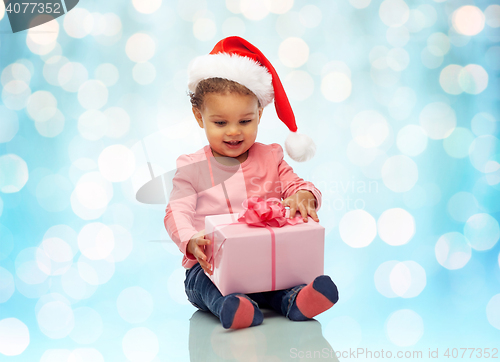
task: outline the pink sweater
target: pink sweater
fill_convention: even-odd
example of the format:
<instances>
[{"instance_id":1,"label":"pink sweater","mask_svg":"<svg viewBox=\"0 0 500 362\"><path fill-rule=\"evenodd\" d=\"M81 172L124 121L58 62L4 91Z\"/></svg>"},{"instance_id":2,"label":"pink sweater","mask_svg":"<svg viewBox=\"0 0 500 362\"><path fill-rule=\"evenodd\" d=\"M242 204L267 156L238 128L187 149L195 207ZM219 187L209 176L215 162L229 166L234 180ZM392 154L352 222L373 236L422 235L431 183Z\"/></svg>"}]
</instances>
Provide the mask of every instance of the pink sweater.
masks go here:
<instances>
[{"instance_id":1,"label":"pink sweater","mask_svg":"<svg viewBox=\"0 0 500 362\"><path fill-rule=\"evenodd\" d=\"M271 198L285 199L300 190L307 190L313 193L317 201L316 210L321 206L321 193L311 182L307 182L297 176L283 158L283 148L278 144L265 145L256 141L249 149L248 157L243 163L232 166L226 166L215 160L209 145L192 154L180 156L177 160L177 170L173 180L173 185L164 220L165 226L170 237L178 246L184 257L181 264L186 268L190 268L198 262L193 255L186 252L187 245L192 236L205 228L205 216L221 214L238 213L243 210L242 203L248 197L257 196L264 199Z\"/></svg>"}]
</instances>

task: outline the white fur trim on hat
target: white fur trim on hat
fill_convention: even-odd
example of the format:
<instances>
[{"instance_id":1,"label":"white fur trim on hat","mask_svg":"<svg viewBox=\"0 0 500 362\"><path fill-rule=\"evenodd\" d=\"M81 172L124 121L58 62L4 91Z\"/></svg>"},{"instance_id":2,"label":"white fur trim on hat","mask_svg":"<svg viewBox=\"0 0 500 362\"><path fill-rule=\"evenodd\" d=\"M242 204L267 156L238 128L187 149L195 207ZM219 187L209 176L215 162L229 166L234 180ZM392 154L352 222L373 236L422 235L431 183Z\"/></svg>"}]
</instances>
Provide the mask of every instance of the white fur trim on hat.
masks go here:
<instances>
[{"instance_id":1,"label":"white fur trim on hat","mask_svg":"<svg viewBox=\"0 0 500 362\"><path fill-rule=\"evenodd\" d=\"M287 153L293 160L298 162L302 162L306 161L310 159L314 156L316 150L316 146L313 140L308 136L304 134L300 134L296 132L290 132L285 142L285 149Z\"/></svg>"},{"instance_id":2,"label":"white fur trim on hat","mask_svg":"<svg viewBox=\"0 0 500 362\"><path fill-rule=\"evenodd\" d=\"M272 77L265 67L250 58L233 54L221 53L200 56L194 59L190 65L188 71L188 87L190 91L194 93L198 84L202 80L212 78L222 78L234 81L245 86L256 95L262 107L265 107L272 102L274 95L274 91L272 83Z\"/></svg>"}]
</instances>

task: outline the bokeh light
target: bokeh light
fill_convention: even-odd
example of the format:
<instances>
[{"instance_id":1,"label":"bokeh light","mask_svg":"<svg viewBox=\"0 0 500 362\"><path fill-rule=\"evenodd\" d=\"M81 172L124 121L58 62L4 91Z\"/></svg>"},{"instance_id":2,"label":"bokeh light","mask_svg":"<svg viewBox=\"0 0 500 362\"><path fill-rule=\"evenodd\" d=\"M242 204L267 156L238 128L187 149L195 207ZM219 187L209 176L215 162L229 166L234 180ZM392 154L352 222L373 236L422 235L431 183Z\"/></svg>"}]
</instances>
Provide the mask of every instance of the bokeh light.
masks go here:
<instances>
[{"instance_id":1,"label":"bokeh light","mask_svg":"<svg viewBox=\"0 0 500 362\"><path fill-rule=\"evenodd\" d=\"M443 33L438 32L433 34L428 37L427 42L427 48L429 52L438 57L441 57L445 55L449 52L451 46L450 41L447 35Z\"/></svg>"},{"instance_id":2,"label":"bokeh light","mask_svg":"<svg viewBox=\"0 0 500 362\"><path fill-rule=\"evenodd\" d=\"M488 74L482 66L475 64L469 64L462 68L458 76L458 82L463 91L467 93L476 95L482 92L487 88L489 79Z\"/></svg>"},{"instance_id":3,"label":"bokeh light","mask_svg":"<svg viewBox=\"0 0 500 362\"><path fill-rule=\"evenodd\" d=\"M145 14L151 14L155 12L160 8L162 4L162 0L132 0L132 3L135 9L139 12Z\"/></svg>"},{"instance_id":4,"label":"bokeh light","mask_svg":"<svg viewBox=\"0 0 500 362\"><path fill-rule=\"evenodd\" d=\"M63 25L64 29L69 36L75 38L80 39L90 34L94 26L94 18L88 10L80 7L76 7L64 17ZM99 24L95 24L97 26Z\"/></svg>"},{"instance_id":5,"label":"bokeh light","mask_svg":"<svg viewBox=\"0 0 500 362\"><path fill-rule=\"evenodd\" d=\"M460 222L465 222L473 215L478 211L479 205L477 200L471 192L460 191L452 196L449 200L447 205L447 209L452 218Z\"/></svg>"},{"instance_id":6,"label":"bokeh light","mask_svg":"<svg viewBox=\"0 0 500 362\"><path fill-rule=\"evenodd\" d=\"M29 85L32 77L32 73L25 64L20 63L16 62L5 67L1 74L1 85L5 85L14 80L19 80L24 82ZM32 69L32 64L30 68Z\"/></svg>"},{"instance_id":7,"label":"bokeh light","mask_svg":"<svg viewBox=\"0 0 500 362\"><path fill-rule=\"evenodd\" d=\"M61 301L56 300L45 303L39 310L36 316L40 330L48 337L54 339L61 339L67 337L73 328L74 326L74 318L73 311L69 305Z\"/></svg>"},{"instance_id":8,"label":"bokeh light","mask_svg":"<svg viewBox=\"0 0 500 362\"><path fill-rule=\"evenodd\" d=\"M470 5L466 5L459 8L453 12L452 17L452 23L454 28L458 33L469 36L473 36L478 34L483 30L485 23L485 17L482 11L478 7Z\"/></svg>"},{"instance_id":9,"label":"bokeh light","mask_svg":"<svg viewBox=\"0 0 500 362\"><path fill-rule=\"evenodd\" d=\"M105 85L101 81L95 80L89 80L84 83L79 87L78 92L78 100L82 106L86 109L99 109L103 107L107 102L108 98L108 91Z\"/></svg>"},{"instance_id":10,"label":"bokeh light","mask_svg":"<svg viewBox=\"0 0 500 362\"><path fill-rule=\"evenodd\" d=\"M378 292L384 296L388 298L394 298L398 296L394 291L391 286L390 281L390 274L394 268L399 262L395 260L390 260L392 261L387 261L378 266L375 272L374 276L374 280L375 286Z\"/></svg>"},{"instance_id":11,"label":"bokeh light","mask_svg":"<svg viewBox=\"0 0 500 362\"><path fill-rule=\"evenodd\" d=\"M410 156L416 156L424 152L427 147L428 139L426 134L422 127L415 125L410 124L404 127L398 132L396 141L398 149L404 154Z\"/></svg>"},{"instance_id":12,"label":"bokeh light","mask_svg":"<svg viewBox=\"0 0 500 362\"><path fill-rule=\"evenodd\" d=\"M422 64L426 67L430 69L435 69L439 67L442 63L444 59L443 56L437 56L430 51L428 47L426 47L422 50L421 54L421 58Z\"/></svg>"},{"instance_id":13,"label":"bokeh light","mask_svg":"<svg viewBox=\"0 0 500 362\"><path fill-rule=\"evenodd\" d=\"M500 141L496 137L489 135L485 135L477 137L473 140L469 148L469 158L472 166L483 173L486 172L486 168L489 163L494 160L494 158L500 148Z\"/></svg>"},{"instance_id":14,"label":"bokeh light","mask_svg":"<svg viewBox=\"0 0 500 362\"><path fill-rule=\"evenodd\" d=\"M307 62L309 55L309 46L303 39L295 37L291 37L286 39L280 44L278 52L280 61L286 66L292 68L297 68L301 66Z\"/></svg>"},{"instance_id":15,"label":"bokeh light","mask_svg":"<svg viewBox=\"0 0 500 362\"><path fill-rule=\"evenodd\" d=\"M402 26L398 27L389 27L386 32L386 38L389 44L390 44L395 47L402 47L406 45L409 41L410 39L410 35L408 30L405 26Z\"/></svg>"},{"instance_id":16,"label":"bokeh light","mask_svg":"<svg viewBox=\"0 0 500 362\"><path fill-rule=\"evenodd\" d=\"M313 94L314 90L314 81L310 74L304 71L300 70L296 70L291 72L287 75L283 81L284 87L286 88L288 97L293 100L302 101L308 98Z\"/></svg>"},{"instance_id":17,"label":"bokeh light","mask_svg":"<svg viewBox=\"0 0 500 362\"><path fill-rule=\"evenodd\" d=\"M127 41L125 51L130 60L134 62L144 62L150 60L154 55L156 51L156 45L154 40L148 34L142 33L136 33L130 37Z\"/></svg>"},{"instance_id":18,"label":"bokeh light","mask_svg":"<svg viewBox=\"0 0 500 362\"><path fill-rule=\"evenodd\" d=\"M407 261L403 262L398 262L392 269L389 275L389 284L396 295L405 298L412 298L417 296L422 292L426 285L426 273L423 267L415 261Z\"/></svg>"},{"instance_id":19,"label":"bokeh light","mask_svg":"<svg viewBox=\"0 0 500 362\"><path fill-rule=\"evenodd\" d=\"M320 25L322 20L322 14L321 9L316 6L317 5L309 4L304 6L300 9L299 16L300 21L305 27L310 28L314 28ZM361 0L366 1L368 0Z\"/></svg>"},{"instance_id":20,"label":"bokeh light","mask_svg":"<svg viewBox=\"0 0 500 362\"><path fill-rule=\"evenodd\" d=\"M486 314L488 322L495 328L500 330L500 294L495 294L489 301L486 307Z\"/></svg>"},{"instance_id":21,"label":"bokeh light","mask_svg":"<svg viewBox=\"0 0 500 362\"><path fill-rule=\"evenodd\" d=\"M402 0L384 0L381 4L379 10L379 15L383 23L388 26L393 27L397 27L401 26L407 22L409 18L410 14L410 10L407 4Z\"/></svg>"},{"instance_id":22,"label":"bokeh light","mask_svg":"<svg viewBox=\"0 0 500 362\"><path fill-rule=\"evenodd\" d=\"M434 139L442 139L447 137L452 133L456 126L456 117L455 112L448 104L441 102L434 102L426 105L419 114L419 122L429 138Z\"/></svg>"},{"instance_id":23,"label":"bokeh light","mask_svg":"<svg viewBox=\"0 0 500 362\"><path fill-rule=\"evenodd\" d=\"M359 9L363 9L369 6L371 2L371 0L349 0L349 2L354 8Z\"/></svg>"},{"instance_id":24,"label":"bokeh light","mask_svg":"<svg viewBox=\"0 0 500 362\"><path fill-rule=\"evenodd\" d=\"M98 172L90 172L85 174L79 179L71 196L71 205L75 213L84 220L96 219L102 215L113 196L113 189L111 183L107 180Z\"/></svg>"},{"instance_id":25,"label":"bokeh light","mask_svg":"<svg viewBox=\"0 0 500 362\"><path fill-rule=\"evenodd\" d=\"M83 255L92 260L101 260L107 258L111 253L114 247L114 235L111 229L102 223L97 222L85 225L80 232L78 236L78 245L80 250Z\"/></svg>"},{"instance_id":26,"label":"bokeh light","mask_svg":"<svg viewBox=\"0 0 500 362\"><path fill-rule=\"evenodd\" d=\"M19 129L19 125L17 113L8 109L4 106L0 104L0 143L4 143L8 142L14 138L17 133Z\"/></svg>"},{"instance_id":27,"label":"bokeh light","mask_svg":"<svg viewBox=\"0 0 500 362\"><path fill-rule=\"evenodd\" d=\"M0 353L7 356L16 356L22 354L29 345L30 343L30 335L28 327L23 322L16 318L7 318L0 320Z\"/></svg>"},{"instance_id":28,"label":"bokeh light","mask_svg":"<svg viewBox=\"0 0 500 362\"><path fill-rule=\"evenodd\" d=\"M270 10L268 5L268 1L264 0L240 0L240 11L247 19L255 21L261 20L265 18L269 14Z\"/></svg>"},{"instance_id":29,"label":"bokeh light","mask_svg":"<svg viewBox=\"0 0 500 362\"><path fill-rule=\"evenodd\" d=\"M471 145L475 138L468 128L458 127L453 130L453 132L448 137L443 140L443 146L447 154L455 158L464 158L469 156L469 149Z\"/></svg>"},{"instance_id":30,"label":"bokeh light","mask_svg":"<svg viewBox=\"0 0 500 362\"><path fill-rule=\"evenodd\" d=\"M380 146L388 136L389 132L389 126L385 118L380 113L370 110L368 111L363 111L355 115L351 123L351 133L355 141L361 146L365 148L371 148Z\"/></svg>"},{"instance_id":31,"label":"bokeh light","mask_svg":"<svg viewBox=\"0 0 500 362\"><path fill-rule=\"evenodd\" d=\"M115 265L114 261L112 257L107 257L106 259L98 260L93 260L81 255L77 262L77 266L79 275L85 282L93 286L102 285L106 283L111 279L115 272Z\"/></svg>"},{"instance_id":32,"label":"bokeh light","mask_svg":"<svg viewBox=\"0 0 500 362\"><path fill-rule=\"evenodd\" d=\"M453 270L462 268L467 264L471 257L471 248L467 239L463 234L456 232L451 232L443 235L439 238L435 246L435 253L437 261L444 267L448 269Z\"/></svg>"},{"instance_id":33,"label":"bokeh light","mask_svg":"<svg viewBox=\"0 0 500 362\"><path fill-rule=\"evenodd\" d=\"M105 114L98 110L91 109L81 114L78 120L78 129L81 135L86 139L93 141L97 140L105 136L108 129L108 120Z\"/></svg>"},{"instance_id":34,"label":"bokeh light","mask_svg":"<svg viewBox=\"0 0 500 362\"><path fill-rule=\"evenodd\" d=\"M103 150L98 159L99 169L101 173L108 181L115 182L121 182L127 180L132 175L135 170L135 158L133 152L125 146L117 144L119 145L113 145L108 147Z\"/></svg>"},{"instance_id":35,"label":"bokeh light","mask_svg":"<svg viewBox=\"0 0 500 362\"><path fill-rule=\"evenodd\" d=\"M405 192L411 189L416 183L418 179L418 168L416 163L408 157L403 155L389 157L385 162L382 167L381 173L384 184L386 187L395 192Z\"/></svg>"},{"instance_id":36,"label":"bokeh light","mask_svg":"<svg viewBox=\"0 0 500 362\"><path fill-rule=\"evenodd\" d=\"M61 276L61 282L63 290L66 295L76 300L81 300L86 299L92 296L98 287L89 283L81 277L77 266L74 265L69 268L67 272Z\"/></svg>"},{"instance_id":37,"label":"bokeh light","mask_svg":"<svg viewBox=\"0 0 500 362\"><path fill-rule=\"evenodd\" d=\"M217 31L217 27L215 22L211 19L207 18L199 18L194 22L193 27L193 33L196 38L201 41L208 41L213 39Z\"/></svg>"},{"instance_id":38,"label":"bokeh light","mask_svg":"<svg viewBox=\"0 0 500 362\"><path fill-rule=\"evenodd\" d=\"M406 210L399 208L394 208L385 211L381 214L377 222L377 227L378 233L381 239L388 244L394 246L404 245L410 241L415 233L415 221L412 215Z\"/></svg>"},{"instance_id":39,"label":"bokeh light","mask_svg":"<svg viewBox=\"0 0 500 362\"><path fill-rule=\"evenodd\" d=\"M125 135L129 132L131 120L129 114L123 109L119 107L110 107L103 112L106 118L106 121L100 120L107 125L106 126L105 136L112 138L119 138ZM100 127L97 125L98 129Z\"/></svg>"},{"instance_id":40,"label":"bokeh light","mask_svg":"<svg viewBox=\"0 0 500 362\"><path fill-rule=\"evenodd\" d=\"M59 71L58 78L59 83L61 87L65 90L69 92L78 92L79 88L88 80L88 72L84 65L80 63L76 62L68 62L61 67Z\"/></svg>"},{"instance_id":41,"label":"bokeh light","mask_svg":"<svg viewBox=\"0 0 500 362\"><path fill-rule=\"evenodd\" d=\"M500 229L498 221L490 215L485 213L480 213L472 216L467 220L464 226L464 234L472 248L479 251L488 250L494 247L500 237Z\"/></svg>"},{"instance_id":42,"label":"bokeh light","mask_svg":"<svg viewBox=\"0 0 500 362\"><path fill-rule=\"evenodd\" d=\"M60 29L58 21L49 21L34 28L29 28L28 33L26 38L26 42L30 50L34 53L40 55L46 54L50 52L56 45L57 38L58 38ZM50 15L43 15L47 17L50 17Z\"/></svg>"},{"instance_id":43,"label":"bokeh light","mask_svg":"<svg viewBox=\"0 0 500 362\"><path fill-rule=\"evenodd\" d=\"M114 65L109 63L103 63L98 66L95 71L95 78L103 83L105 86L110 87L117 83L119 79L119 72L118 68Z\"/></svg>"},{"instance_id":44,"label":"bokeh light","mask_svg":"<svg viewBox=\"0 0 500 362\"><path fill-rule=\"evenodd\" d=\"M338 72L331 72L322 78L321 89L322 93L327 100L337 103L346 100L350 96L352 89L352 84L350 78L346 74Z\"/></svg>"},{"instance_id":45,"label":"bokeh light","mask_svg":"<svg viewBox=\"0 0 500 362\"><path fill-rule=\"evenodd\" d=\"M494 116L489 113L485 112L480 112L473 117L471 121L471 129L473 133L477 136L488 135L495 135L497 128L497 121Z\"/></svg>"},{"instance_id":46,"label":"bokeh light","mask_svg":"<svg viewBox=\"0 0 500 362\"><path fill-rule=\"evenodd\" d=\"M97 311L89 307L80 307L73 310L74 326L69 336L72 340L79 344L91 344L98 340L103 332L103 325L102 318Z\"/></svg>"},{"instance_id":47,"label":"bokeh light","mask_svg":"<svg viewBox=\"0 0 500 362\"><path fill-rule=\"evenodd\" d=\"M31 90L28 84L23 81L19 80L13 80L8 83L3 87L2 92L2 100L5 106L6 107L12 110L20 110L26 107L29 98L31 94Z\"/></svg>"},{"instance_id":48,"label":"bokeh light","mask_svg":"<svg viewBox=\"0 0 500 362\"><path fill-rule=\"evenodd\" d=\"M364 210L358 210L350 211L343 216L339 223L339 231L341 239L348 245L354 248L359 248L367 246L373 241L377 234L376 223L374 217Z\"/></svg>"},{"instance_id":49,"label":"bokeh light","mask_svg":"<svg viewBox=\"0 0 500 362\"><path fill-rule=\"evenodd\" d=\"M71 248L64 240L57 238L47 238L43 240L36 253L37 267L47 275L62 275L69 269L72 263L74 254Z\"/></svg>"},{"instance_id":50,"label":"bokeh light","mask_svg":"<svg viewBox=\"0 0 500 362\"><path fill-rule=\"evenodd\" d=\"M388 65L391 69L395 71L400 72L408 67L410 61L410 57L407 51L402 48L393 48L388 51L386 60Z\"/></svg>"},{"instance_id":51,"label":"bokeh light","mask_svg":"<svg viewBox=\"0 0 500 362\"><path fill-rule=\"evenodd\" d=\"M0 174L0 192L7 193L13 193L18 192L24 187L28 180L29 176L28 167L25 161L20 157L14 154L8 154L0 156L0 170L3 170Z\"/></svg>"},{"instance_id":52,"label":"bokeh light","mask_svg":"<svg viewBox=\"0 0 500 362\"><path fill-rule=\"evenodd\" d=\"M486 24L491 27L496 28L500 27L500 5L496 4L492 4L494 5L490 5L485 9L484 13L486 20Z\"/></svg>"}]
</instances>

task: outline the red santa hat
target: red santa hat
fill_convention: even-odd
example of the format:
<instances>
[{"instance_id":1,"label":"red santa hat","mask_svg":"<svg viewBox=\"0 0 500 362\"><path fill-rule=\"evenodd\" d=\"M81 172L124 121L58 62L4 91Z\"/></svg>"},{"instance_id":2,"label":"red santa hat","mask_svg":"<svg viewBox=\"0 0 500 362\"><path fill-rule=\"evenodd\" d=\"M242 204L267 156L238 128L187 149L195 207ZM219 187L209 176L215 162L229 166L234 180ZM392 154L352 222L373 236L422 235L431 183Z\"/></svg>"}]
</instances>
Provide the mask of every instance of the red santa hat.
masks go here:
<instances>
[{"instance_id":1,"label":"red santa hat","mask_svg":"<svg viewBox=\"0 0 500 362\"><path fill-rule=\"evenodd\" d=\"M246 87L256 95L262 107L266 107L274 99L277 114L280 119L291 131L285 142L285 148L288 155L294 160L299 162L306 161L314 156L316 146L309 136L297 133L295 117L284 89L275 69L267 58L263 55L261 51L247 41L239 37L233 36L220 40L209 54L195 58L188 69L188 89L194 93L198 84L202 80L212 78L222 78L234 81Z\"/></svg>"}]
</instances>

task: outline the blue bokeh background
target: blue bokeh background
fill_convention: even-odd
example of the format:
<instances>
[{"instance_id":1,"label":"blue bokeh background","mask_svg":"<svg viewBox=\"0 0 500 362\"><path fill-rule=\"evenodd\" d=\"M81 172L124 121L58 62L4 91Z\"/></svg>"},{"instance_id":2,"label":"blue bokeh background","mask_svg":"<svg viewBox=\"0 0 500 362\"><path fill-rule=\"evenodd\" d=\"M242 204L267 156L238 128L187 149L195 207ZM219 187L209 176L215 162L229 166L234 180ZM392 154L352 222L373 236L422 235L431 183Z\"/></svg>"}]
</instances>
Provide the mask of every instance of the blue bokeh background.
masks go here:
<instances>
[{"instance_id":1,"label":"blue bokeh background","mask_svg":"<svg viewBox=\"0 0 500 362\"><path fill-rule=\"evenodd\" d=\"M187 92L187 67L195 56L207 54L220 38L239 34L260 48L274 65L283 82L296 115L299 131L312 137L318 146L314 159L301 164L284 157L300 177L314 182L323 193L323 206L318 215L326 230L324 271L334 279L341 293L338 305L318 317L324 337L336 351L358 348L424 351L451 348L499 348L500 326L500 226L500 153L498 135L500 116L500 6L492 1L452 0L445 1L363 0L330 1L268 0L184 1L154 0L100 1L84 0L66 15L38 27L13 34L4 8L0 4L0 359L8 361L67 361L71 356L82 361L119 360L144 361L189 360L189 320L195 310L184 297L181 254L162 226L165 204L141 204L134 194L152 179L174 169L177 156L193 152L206 145L206 138L192 116ZM271 106L265 109L257 141L284 144L288 131ZM158 188L159 199L168 195L168 184Z\"/></svg>"}]
</instances>

